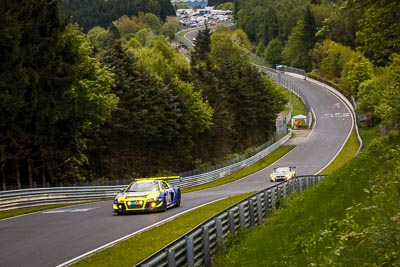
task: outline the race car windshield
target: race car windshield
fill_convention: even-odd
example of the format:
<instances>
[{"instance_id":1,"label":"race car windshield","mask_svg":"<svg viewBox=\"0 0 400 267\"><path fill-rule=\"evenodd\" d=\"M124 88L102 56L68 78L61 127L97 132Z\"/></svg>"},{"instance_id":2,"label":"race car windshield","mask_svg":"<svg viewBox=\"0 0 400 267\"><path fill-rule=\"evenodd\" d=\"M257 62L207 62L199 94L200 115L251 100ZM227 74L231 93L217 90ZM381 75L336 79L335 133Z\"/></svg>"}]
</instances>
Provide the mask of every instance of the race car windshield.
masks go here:
<instances>
[{"instance_id":1,"label":"race car windshield","mask_svg":"<svg viewBox=\"0 0 400 267\"><path fill-rule=\"evenodd\" d=\"M132 183L130 187L129 187L127 191L132 192L150 191L157 191L158 189L158 184L156 183Z\"/></svg>"},{"instance_id":2,"label":"race car windshield","mask_svg":"<svg viewBox=\"0 0 400 267\"><path fill-rule=\"evenodd\" d=\"M290 169L287 167L283 167L282 168L278 168L277 167L276 172L290 172Z\"/></svg>"}]
</instances>

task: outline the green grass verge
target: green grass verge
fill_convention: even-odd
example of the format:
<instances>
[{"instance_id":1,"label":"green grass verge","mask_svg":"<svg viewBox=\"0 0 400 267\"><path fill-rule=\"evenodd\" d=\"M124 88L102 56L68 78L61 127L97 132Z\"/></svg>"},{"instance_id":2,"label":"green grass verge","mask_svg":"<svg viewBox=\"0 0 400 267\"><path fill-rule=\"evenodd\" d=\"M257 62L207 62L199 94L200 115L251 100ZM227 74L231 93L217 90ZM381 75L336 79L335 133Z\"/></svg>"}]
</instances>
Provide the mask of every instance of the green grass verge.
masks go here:
<instances>
[{"instance_id":1,"label":"green grass verge","mask_svg":"<svg viewBox=\"0 0 400 267\"><path fill-rule=\"evenodd\" d=\"M150 229L127 240L122 242L82 260L72 265L73 266L133 266L143 260L170 243L190 231L205 220L248 197L256 193L254 192L234 196L215 202L179 216L172 220L162 225ZM126 215L129 216L137 216L135 215Z\"/></svg>"},{"instance_id":2,"label":"green grass verge","mask_svg":"<svg viewBox=\"0 0 400 267\"><path fill-rule=\"evenodd\" d=\"M226 250L222 250L213 260L212 266L359 266L400 266L400 174L399 170L400 162L400 133L394 133L387 136L366 142L366 148L349 163L333 172L323 182L299 195L293 195L268 217L261 226L241 232L230 240ZM367 131L367 135L376 135L372 132Z\"/></svg>"},{"instance_id":3,"label":"green grass verge","mask_svg":"<svg viewBox=\"0 0 400 267\"><path fill-rule=\"evenodd\" d=\"M292 96L291 97L293 108L293 116L300 115L298 114L306 115L308 114L307 110L304 104L301 99L294 94L290 92L288 93Z\"/></svg>"},{"instance_id":4,"label":"green grass verge","mask_svg":"<svg viewBox=\"0 0 400 267\"><path fill-rule=\"evenodd\" d=\"M352 160L356 154L358 150L359 146L359 142L357 138L356 132L354 129L345 145L341 151L332 163L319 174L324 175L329 175L333 172Z\"/></svg>"},{"instance_id":5,"label":"green grass verge","mask_svg":"<svg viewBox=\"0 0 400 267\"><path fill-rule=\"evenodd\" d=\"M185 189L181 189L183 193L191 192L205 189L217 186L231 182L235 181L260 170L270 165L289 152L295 146L282 146L277 149L270 154L266 157L255 164L238 172L232 174L225 177L209 183ZM2 219L45 210L62 207L75 205L85 203L81 202L79 203L71 203L51 205L31 207L27 208L11 209L13 210L0 211L0 219Z\"/></svg>"}]
</instances>

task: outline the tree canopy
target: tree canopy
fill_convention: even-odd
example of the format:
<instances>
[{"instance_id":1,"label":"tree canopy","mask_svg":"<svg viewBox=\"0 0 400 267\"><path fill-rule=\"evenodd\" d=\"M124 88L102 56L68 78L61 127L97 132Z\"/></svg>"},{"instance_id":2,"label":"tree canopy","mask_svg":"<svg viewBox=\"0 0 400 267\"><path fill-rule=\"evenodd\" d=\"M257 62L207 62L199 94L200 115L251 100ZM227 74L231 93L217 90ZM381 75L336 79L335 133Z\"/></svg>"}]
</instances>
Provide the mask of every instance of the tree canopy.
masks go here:
<instances>
[{"instance_id":1,"label":"tree canopy","mask_svg":"<svg viewBox=\"0 0 400 267\"><path fill-rule=\"evenodd\" d=\"M0 35L5 37L0 48L2 58L0 76L0 117L1 145L0 149L2 173L12 173L13 178L19 187L21 174L29 177L29 183L32 187L34 173L40 173L41 183L56 179L53 175L57 171L57 179L79 179L82 173L74 171L74 167L85 163L84 153L86 145L86 138L94 127L96 127L109 117L118 100L110 91L113 78L108 69L100 65L91 55L90 44L74 25L70 25L67 20L60 16L58 11L59 1L25 1L23 5L8 1L6 10L2 9Z\"/></svg>"}]
</instances>

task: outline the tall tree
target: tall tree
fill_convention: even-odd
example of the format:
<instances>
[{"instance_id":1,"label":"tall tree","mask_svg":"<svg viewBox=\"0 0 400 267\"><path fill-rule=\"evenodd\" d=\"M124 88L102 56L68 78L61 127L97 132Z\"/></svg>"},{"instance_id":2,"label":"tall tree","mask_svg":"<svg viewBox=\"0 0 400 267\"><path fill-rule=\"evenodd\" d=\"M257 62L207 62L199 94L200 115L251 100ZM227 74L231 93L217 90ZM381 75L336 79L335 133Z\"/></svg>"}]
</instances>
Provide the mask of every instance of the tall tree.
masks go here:
<instances>
[{"instance_id":1,"label":"tall tree","mask_svg":"<svg viewBox=\"0 0 400 267\"><path fill-rule=\"evenodd\" d=\"M202 145L209 148L207 152L209 157L221 160L221 156L235 152L239 152L248 147L258 145L266 141L274 125L273 121L279 108L284 101L281 95L277 94L273 88L249 62L246 38L242 38L242 32L233 31L223 28L218 28L211 36L210 52L203 57L198 59L197 64L194 68L196 84L201 87L211 106L214 110L214 126L202 136L198 143L198 151L204 152ZM275 101L277 106L271 104Z\"/></svg>"},{"instance_id":2,"label":"tall tree","mask_svg":"<svg viewBox=\"0 0 400 267\"><path fill-rule=\"evenodd\" d=\"M304 42L304 33L305 25L304 20L299 20L298 24L294 27L286 45L283 52L284 63L290 66L307 70L310 68L308 52L308 48Z\"/></svg>"},{"instance_id":3,"label":"tall tree","mask_svg":"<svg viewBox=\"0 0 400 267\"><path fill-rule=\"evenodd\" d=\"M282 58L283 46L282 42L278 39L275 39L270 42L269 42L267 47L264 52L264 58L267 63L271 66L274 67L278 64L282 64L283 60Z\"/></svg>"},{"instance_id":4,"label":"tall tree","mask_svg":"<svg viewBox=\"0 0 400 267\"><path fill-rule=\"evenodd\" d=\"M93 160L101 160L106 167L97 175L106 175L113 178L129 177L133 175L147 176L194 167L190 153L193 145L192 140L194 136L202 132L210 126L212 112L207 103L203 101L200 93L194 91L191 84L180 79L180 75L188 71L189 65L162 37L156 37L150 46L138 49L124 50L118 41L111 50L104 54L103 62L112 67L116 77L114 90L121 100L117 110L99 135L106 145L102 150L94 151Z\"/></svg>"},{"instance_id":5,"label":"tall tree","mask_svg":"<svg viewBox=\"0 0 400 267\"><path fill-rule=\"evenodd\" d=\"M68 21L59 15L59 1L39 0L20 3L7 3L3 11L6 19L5 23L0 25L0 31L3 36L11 39L10 44L2 43L1 47L2 61L0 75L0 84L2 95L0 108L2 117L0 121L1 142L3 150L2 159L7 164L15 167L15 176L19 185L18 179L28 179L31 186L36 172L42 172L41 178L43 183L46 175L60 168L67 170L72 158L82 157L85 144L84 134L90 129L89 125L97 125L109 114L116 100L111 96L107 96L107 90L110 86L112 79L106 69L102 69L90 56L91 52L87 41L75 27L69 26ZM59 175L60 180L64 175Z\"/></svg>"},{"instance_id":6,"label":"tall tree","mask_svg":"<svg viewBox=\"0 0 400 267\"><path fill-rule=\"evenodd\" d=\"M198 62L203 61L206 59L210 51L210 42L211 44L210 37L211 33L210 29L206 26L203 30L199 30L197 35L196 38L195 46L193 50L190 55L191 62L192 66L196 66Z\"/></svg>"},{"instance_id":7,"label":"tall tree","mask_svg":"<svg viewBox=\"0 0 400 267\"><path fill-rule=\"evenodd\" d=\"M370 80L368 80L361 84L360 89L358 94L359 104L358 110L367 113L372 113L372 117L380 119L385 127L398 130L400 127L400 109L398 103L400 100L400 55L394 53L390 59L392 63L379 71L378 75Z\"/></svg>"},{"instance_id":8,"label":"tall tree","mask_svg":"<svg viewBox=\"0 0 400 267\"><path fill-rule=\"evenodd\" d=\"M389 57L394 53L400 54L400 47L399 43L400 35L400 23L398 17L398 12L400 9L400 1L380 0L376 1L362 0L346 0L347 7L361 8L364 12L363 18L359 20L360 29L357 33L357 40L359 44L358 48L367 55L366 56L373 60L375 64L384 66L390 62Z\"/></svg>"}]
</instances>

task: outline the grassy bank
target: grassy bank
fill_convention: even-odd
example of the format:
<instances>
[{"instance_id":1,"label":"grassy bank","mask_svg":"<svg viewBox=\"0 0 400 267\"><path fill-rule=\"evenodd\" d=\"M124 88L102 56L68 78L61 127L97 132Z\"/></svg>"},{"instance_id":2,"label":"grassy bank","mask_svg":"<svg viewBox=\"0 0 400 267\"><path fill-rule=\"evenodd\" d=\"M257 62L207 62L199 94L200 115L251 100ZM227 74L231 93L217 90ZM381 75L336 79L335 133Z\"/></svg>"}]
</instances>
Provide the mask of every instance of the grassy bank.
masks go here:
<instances>
[{"instance_id":1,"label":"grassy bank","mask_svg":"<svg viewBox=\"0 0 400 267\"><path fill-rule=\"evenodd\" d=\"M336 170L343 166L350 161L351 161L356 154L359 147L359 142L355 131L354 129L346 143L346 144L341 151L335 160L326 168L319 174L324 175L329 175Z\"/></svg>"},{"instance_id":2,"label":"grassy bank","mask_svg":"<svg viewBox=\"0 0 400 267\"><path fill-rule=\"evenodd\" d=\"M123 242L117 244L90 257L84 259L71 266L133 266L168 244L191 230L207 219L236 203L255 193L255 192L252 193L242 194L219 201L197 209L194 211L186 213L177 217L171 221L157 227L152 228Z\"/></svg>"},{"instance_id":3,"label":"grassy bank","mask_svg":"<svg viewBox=\"0 0 400 267\"><path fill-rule=\"evenodd\" d=\"M214 258L212 266L358 266L400 266L400 136L398 132L374 142L359 155L346 165L335 171L325 180L318 185L297 196L293 196L267 218L262 225L240 234L230 240L229 248Z\"/></svg>"}]
</instances>

